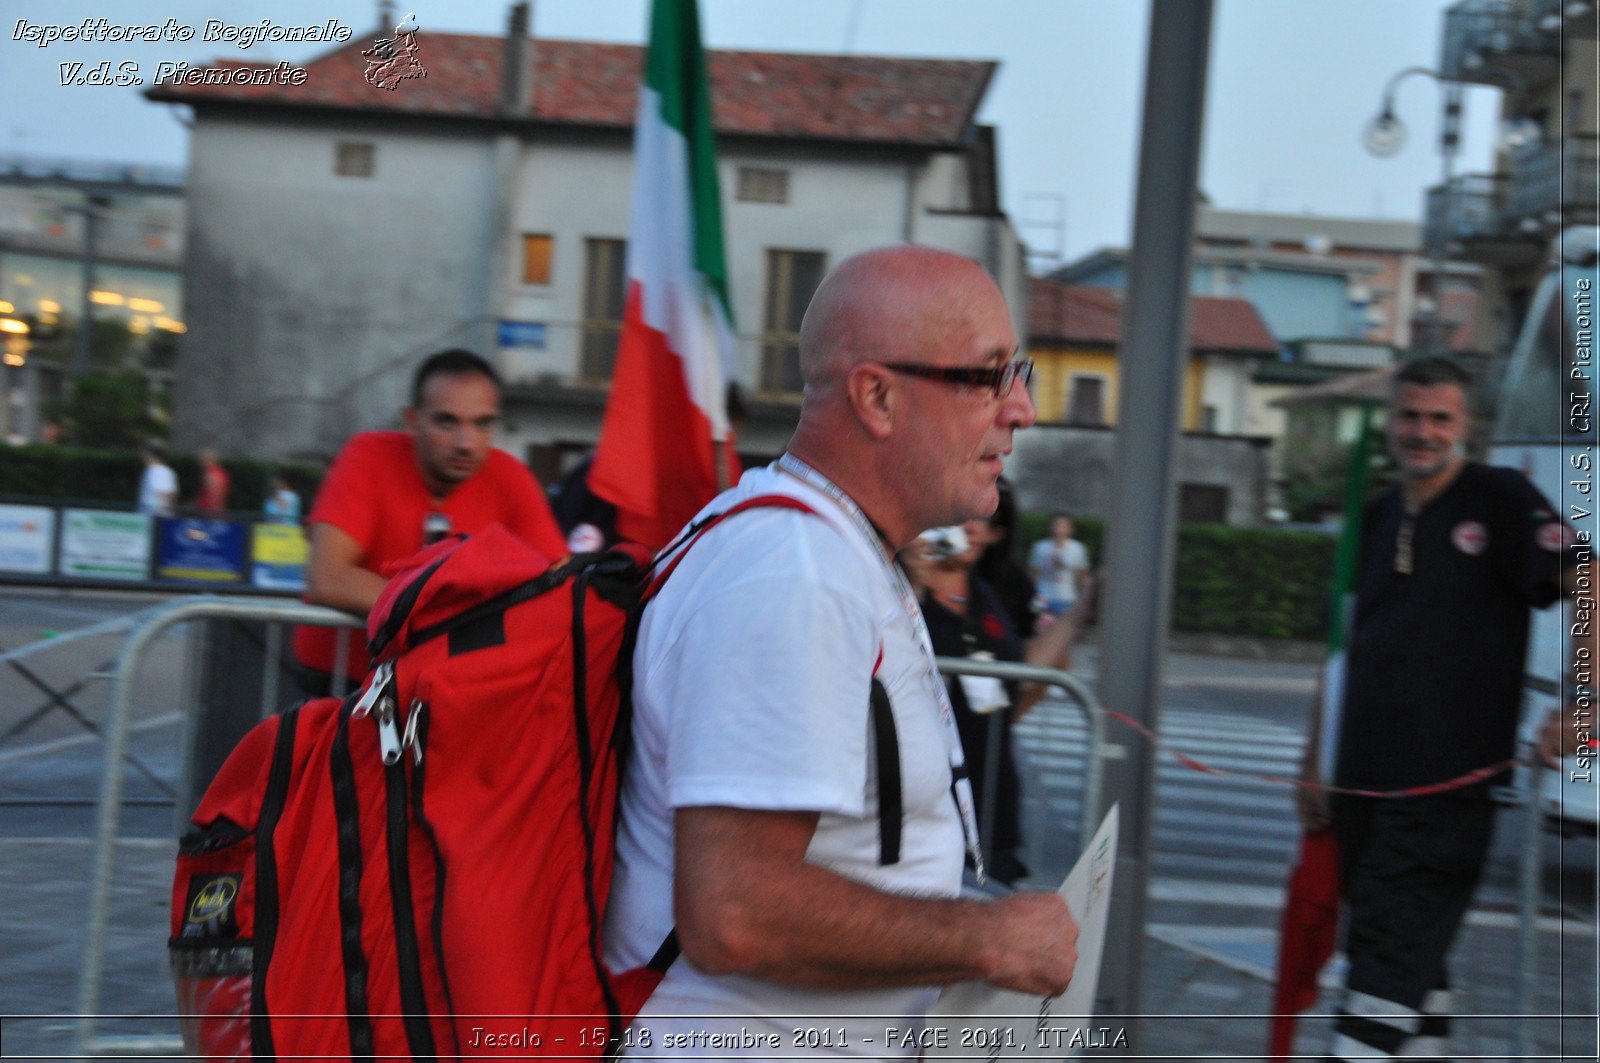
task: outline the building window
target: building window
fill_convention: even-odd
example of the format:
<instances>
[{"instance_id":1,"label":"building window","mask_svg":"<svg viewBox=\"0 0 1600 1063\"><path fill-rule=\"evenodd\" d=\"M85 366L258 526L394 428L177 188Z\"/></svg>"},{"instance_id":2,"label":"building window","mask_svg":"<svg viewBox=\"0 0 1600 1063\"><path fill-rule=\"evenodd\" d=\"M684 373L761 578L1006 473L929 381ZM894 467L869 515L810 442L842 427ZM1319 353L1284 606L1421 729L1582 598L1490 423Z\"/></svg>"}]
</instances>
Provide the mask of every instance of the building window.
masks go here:
<instances>
[{"instance_id":1,"label":"building window","mask_svg":"<svg viewBox=\"0 0 1600 1063\"><path fill-rule=\"evenodd\" d=\"M1099 426L1106 424L1105 413L1105 378L1099 375L1085 374L1072 374L1069 381L1068 398L1065 413L1066 423L1074 425Z\"/></svg>"},{"instance_id":2,"label":"building window","mask_svg":"<svg viewBox=\"0 0 1600 1063\"><path fill-rule=\"evenodd\" d=\"M1225 486L1202 484L1184 483L1179 485L1179 523L1226 524L1229 499L1229 491Z\"/></svg>"},{"instance_id":3,"label":"building window","mask_svg":"<svg viewBox=\"0 0 1600 1063\"><path fill-rule=\"evenodd\" d=\"M375 174L375 144L359 142L338 142L336 145L335 172L338 176L369 178Z\"/></svg>"},{"instance_id":4,"label":"building window","mask_svg":"<svg viewBox=\"0 0 1600 1063\"><path fill-rule=\"evenodd\" d=\"M553 249L553 237L547 234L522 234L522 267L521 282L525 285L548 285L551 281L551 272Z\"/></svg>"},{"instance_id":5,"label":"building window","mask_svg":"<svg viewBox=\"0 0 1600 1063\"><path fill-rule=\"evenodd\" d=\"M525 464L539 484L550 485L557 483L560 471L561 448L559 444L528 444L525 449Z\"/></svg>"},{"instance_id":6,"label":"building window","mask_svg":"<svg viewBox=\"0 0 1600 1063\"><path fill-rule=\"evenodd\" d=\"M761 389L770 393L797 394L803 389L798 354L799 329L804 313L824 274L825 256L823 252L770 250L767 254L767 274L761 368Z\"/></svg>"},{"instance_id":7,"label":"building window","mask_svg":"<svg viewBox=\"0 0 1600 1063\"><path fill-rule=\"evenodd\" d=\"M737 200L760 203L785 204L788 200L789 172L783 169L741 166L737 172Z\"/></svg>"},{"instance_id":8,"label":"building window","mask_svg":"<svg viewBox=\"0 0 1600 1063\"><path fill-rule=\"evenodd\" d=\"M626 287L625 263L626 241L618 239L590 238L585 241L585 277L581 331L580 380L586 383L606 383L612 376L624 310Z\"/></svg>"}]
</instances>

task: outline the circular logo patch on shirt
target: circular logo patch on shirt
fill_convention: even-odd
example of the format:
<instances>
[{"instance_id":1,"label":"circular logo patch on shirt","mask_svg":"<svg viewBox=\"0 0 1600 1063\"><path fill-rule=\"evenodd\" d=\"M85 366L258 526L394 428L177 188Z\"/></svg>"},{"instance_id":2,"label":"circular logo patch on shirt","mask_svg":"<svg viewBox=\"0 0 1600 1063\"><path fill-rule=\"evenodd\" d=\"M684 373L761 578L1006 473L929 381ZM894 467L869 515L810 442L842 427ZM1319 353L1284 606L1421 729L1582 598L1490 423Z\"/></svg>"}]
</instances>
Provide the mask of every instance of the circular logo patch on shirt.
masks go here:
<instances>
[{"instance_id":1,"label":"circular logo patch on shirt","mask_svg":"<svg viewBox=\"0 0 1600 1063\"><path fill-rule=\"evenodd\" d=\"M568 549L574 553L595 552L604 548L605 538L603 533L595 524L584 522L573 528L568 537L567 542Z\"/></svg>"},{"instance_id":2,"label":"circular logo patch on shirt","mask_svg":"<svg viewBox=\"0 0 1600 1063\"><path fill-rule=\"evenodd\" d=\"M1539 527L1536 533L1536 540L1539 546L1550 552L1559 552L1573 542L1573 536L1569 528L1560 521L1551 521Z\"/></svg>"},{"instance_id":3,"label":"circular logo patch on shirt","mask_svg":"<svg viewBox=\"0 0 1600 1063\"><path fill-rule=\"evenodd\" d=\"M1455 526L1451 534L1452 542L1458 550L1470 556L1476 556L1483 553L1488 544L1488 534L1484 525L1476 521L1464 521Z\"/></svg>"}]
</instances>

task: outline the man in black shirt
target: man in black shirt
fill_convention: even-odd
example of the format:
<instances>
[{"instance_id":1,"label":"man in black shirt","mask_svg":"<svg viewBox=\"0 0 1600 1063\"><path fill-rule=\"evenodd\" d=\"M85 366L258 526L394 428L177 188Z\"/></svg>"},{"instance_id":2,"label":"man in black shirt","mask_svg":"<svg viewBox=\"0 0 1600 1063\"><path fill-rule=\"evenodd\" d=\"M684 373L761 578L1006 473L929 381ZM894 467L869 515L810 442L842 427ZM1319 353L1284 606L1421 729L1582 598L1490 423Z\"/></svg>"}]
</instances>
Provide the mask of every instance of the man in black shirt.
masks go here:
<instances>
[{"instance_id":1,"label":"man in black shirt","mask_svg":"<svg viewBox=\"0 0 1600 1063\"><path fill-rule=\"evenodd\" d=\"M1333 782L1340 787L1387 792L1428 787L1513 757L1529 628L1529 608L1551 605L1563 593L1563 568L1577 561L1569 531L1537 489L1516 471L1466 461L1468 377L1455 363L1440 357L1407 362L1396 374L1386 436L1402 482L1370 502L1365 510ZM1342 891L1346 908L1347 993L1336 1018L1333 1058L1444 1057L1450 1007L1444 957L1468 907L1488 851L1493 812L1487 788L1501 776L1432 795L1374 798L1300 790L1300 813L1309 830L1334 829L1339 846ZM1306 756L1305 778L1320 783L1316 733Z\"/></svg>"}]
</instances>

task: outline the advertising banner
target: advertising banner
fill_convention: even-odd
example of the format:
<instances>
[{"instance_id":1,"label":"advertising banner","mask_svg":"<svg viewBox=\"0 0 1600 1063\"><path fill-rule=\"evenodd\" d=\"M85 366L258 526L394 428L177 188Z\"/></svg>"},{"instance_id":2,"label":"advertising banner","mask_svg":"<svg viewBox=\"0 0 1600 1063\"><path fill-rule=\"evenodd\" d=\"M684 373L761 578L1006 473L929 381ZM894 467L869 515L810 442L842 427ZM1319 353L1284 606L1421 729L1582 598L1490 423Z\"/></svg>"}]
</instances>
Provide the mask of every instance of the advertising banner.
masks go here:
<instances>
[{"instance_id":1,"label":"advertising banner","mask_svg":"<svg viewBox=\"0 0 1600 1063\"><path fill-rule=\"evenodd\" d=\"M63 524L58 571L60 575L81 578L140 580L148 578L150 555L151 517L144 514L98 510L68 509L63 512Z\"/></svg>"},{"instance_id":2,"label":"advertising banner","mask_svg":"<svg viewBox=\"0 0 1600 1063\"><path fill-rule=\"evenodd\" d=\"M51 573L53 545L56 522L54 510L45 507L5 504L0 504L0 572L22 574L45 575Z\"/></svg>"},{"instance_id":3,"label":"advertising banner","mask_svg":"<svg viewBox=\"0 0 1600 1063\"><path fill-rule=\"evenodd\" d=\"M158 534L156 577L160 579L201 581L209 583L230 583L243 581L245 573L245 526L239 523L219 520L180 518L162 520Z\"/></svg>"},{"instance_id":4,"label":"advertising banner","mask_svg":"<svg viewBox=\"0 0 1600 1063\"><path fill-rule=\"evenodd\" d=\"M307 539L302 528L298 525L263 523L254 526L252 540L252 583L257 587L273 589L303 590L305 586L305 572L309 551Z\"/></svg>"}]
</instances>

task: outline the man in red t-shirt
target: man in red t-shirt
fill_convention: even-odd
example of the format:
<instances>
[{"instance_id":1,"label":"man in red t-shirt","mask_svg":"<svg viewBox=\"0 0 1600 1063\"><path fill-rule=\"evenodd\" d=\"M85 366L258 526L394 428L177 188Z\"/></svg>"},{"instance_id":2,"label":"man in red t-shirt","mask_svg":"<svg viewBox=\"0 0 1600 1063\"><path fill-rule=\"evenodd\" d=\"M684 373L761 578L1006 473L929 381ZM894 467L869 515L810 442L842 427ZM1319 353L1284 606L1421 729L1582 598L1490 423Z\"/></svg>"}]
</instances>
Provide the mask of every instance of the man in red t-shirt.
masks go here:
<instances>
[{"instance_id":1,"label":"man in red t-shirt","mask_svg":"<svg viewBox=\"0 0 1600 1063\"><path fill-rule=\"evenodd\" d=\"M474 533L497 522L555 561L567 552L538 481L519 461L490 445L501 409L501 383L493 368L477 354L453 348L430 356L415 373L410 406L402 412L406 432L361 432L346 444L321 487L308 518L310 545L306 600L365 617L386 585L385 567L450 533ZM293 645L303 684L311 691L325 693L338 660L337 638L348 640L346 675L357 681L370 664L360 631L300 627Z\"/></svg>"},{"instance_id":2,"label":"man in red t-shirt","mask_svg":"<svg viewBox=\"0 0 1600 1063\"><path fill-rule=\"evenodd\" d=\"M199 456L201 464L201 485L194 502L196 508L209 516L222 517L226 511L230 485L230 476L221 464L216 450L208 447L200 451Z\"/></svg>"}]
</instances>

